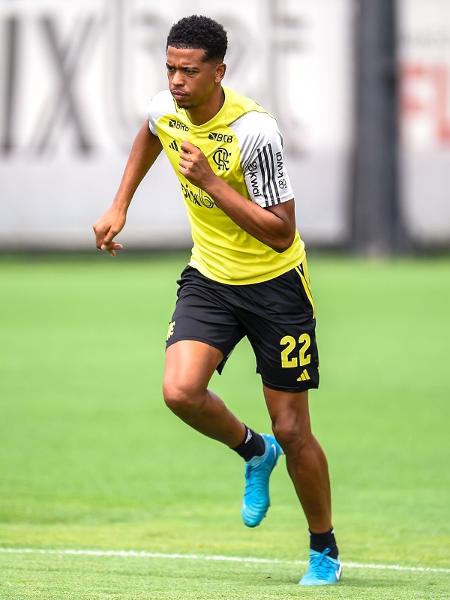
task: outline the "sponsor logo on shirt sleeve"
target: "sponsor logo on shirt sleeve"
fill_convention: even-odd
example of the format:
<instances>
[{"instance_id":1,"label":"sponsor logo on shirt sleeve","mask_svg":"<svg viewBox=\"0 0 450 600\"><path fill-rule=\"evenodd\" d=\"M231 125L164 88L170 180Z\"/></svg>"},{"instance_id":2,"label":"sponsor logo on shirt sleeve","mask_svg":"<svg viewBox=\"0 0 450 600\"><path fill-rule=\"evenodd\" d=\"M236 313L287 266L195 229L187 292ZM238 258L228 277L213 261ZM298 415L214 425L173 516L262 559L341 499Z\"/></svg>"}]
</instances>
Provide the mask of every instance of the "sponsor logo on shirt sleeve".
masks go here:
<instances>
[{"instance_id":1,"label":"sponsor logo on shirt sleeve","mask_svg":"<svg viewBox=\"0 0 450 600\"><path fill-rule=\"evenodd\" d=\"M276 173L277 181L278 185L281 190L285 190L287 187L287 182L285 176L284 169L283 156L281 151L277 151L275 156L276 158Z\"/></svg>"}]
</instances>

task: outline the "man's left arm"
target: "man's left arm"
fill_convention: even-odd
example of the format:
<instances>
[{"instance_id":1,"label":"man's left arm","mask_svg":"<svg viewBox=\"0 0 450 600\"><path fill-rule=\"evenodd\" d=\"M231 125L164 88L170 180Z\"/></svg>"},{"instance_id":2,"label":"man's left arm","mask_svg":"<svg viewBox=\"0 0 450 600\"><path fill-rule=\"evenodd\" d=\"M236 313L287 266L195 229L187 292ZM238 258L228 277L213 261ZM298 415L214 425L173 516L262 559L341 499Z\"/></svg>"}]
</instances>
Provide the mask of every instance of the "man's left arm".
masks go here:
<instances>
[{"instance_id":1,"label":"man's left arm","mask_svg":"<svg viewBox=\"0 0 450 600\"><path fill-rule=\"evenodd\" d=\"M181 150L179 171L192 183L205 191L226 214L237 224L251 235L278 252L283 252L291 246L295 236L296 228L294 198L276 205L264 208L244 197L213 172L203 152L197 147L187 142L183 142Z\"/></svg>"}]
</instances>

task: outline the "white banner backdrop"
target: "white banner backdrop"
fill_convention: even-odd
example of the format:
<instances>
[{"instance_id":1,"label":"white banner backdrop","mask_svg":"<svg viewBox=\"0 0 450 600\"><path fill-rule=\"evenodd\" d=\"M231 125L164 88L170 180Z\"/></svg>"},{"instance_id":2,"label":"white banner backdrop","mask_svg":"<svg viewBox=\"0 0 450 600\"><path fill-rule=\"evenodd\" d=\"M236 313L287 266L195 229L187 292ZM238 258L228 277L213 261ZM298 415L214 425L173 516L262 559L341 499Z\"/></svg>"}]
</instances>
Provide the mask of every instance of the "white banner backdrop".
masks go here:
<instances>
[{"instance_id":1,"label":"white banner backdrop","mask_svg":"<svg viewBox=\"0 0 450 600\"><path fill-rule=\"evenodd\" d=\"M410 235L422 244L450 244L450 16L450 2L446 0L402 0L399 5L400 43L400 61L402 77L402 94L401 98L402 170L403 208Z\"/></svg>"},{"instance_id":2,"label":"white banner backdrop","mask_svg":"<svg viewBox=\"0 0 450 600\"><path fill-rule=\"evenodd\" d=\"M186 14L186 3L180 0L163 3L155 0L14 0L0 0L0 247L93 247L92 224L112 201L133 137L145 117L145 106L155 93L165 87L165 41L171 24ZM228 69L226 84L252 97L275 114L284 133L288 166L296 194L299 230L308 241L338 243L347 237L348 170L352 136L352 34L353 2L346 0L233 0L225 4L215 0L190 0L189 14L206 14L222 22L229 33ZM179 188L164 156L160 157L137 193L121 240L135 246L172 246L190 244L190 235Z\"/></svg>"}]
</instances>

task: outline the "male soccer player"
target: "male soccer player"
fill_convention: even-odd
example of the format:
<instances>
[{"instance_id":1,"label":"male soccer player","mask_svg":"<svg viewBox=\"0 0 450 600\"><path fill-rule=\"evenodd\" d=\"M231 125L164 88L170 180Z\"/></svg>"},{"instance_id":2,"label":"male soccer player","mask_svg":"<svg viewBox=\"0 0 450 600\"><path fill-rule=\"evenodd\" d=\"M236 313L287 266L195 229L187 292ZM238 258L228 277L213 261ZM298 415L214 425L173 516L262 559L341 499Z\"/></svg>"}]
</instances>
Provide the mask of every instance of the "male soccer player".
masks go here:
<instances>
[{"instance_id":1,"label":"male soccer player","mask_svg":"<svg viewBox=\"0 0 450 600\"><path fill-rule=\"evenodd\" d=\"M114 255L123 246L113 240L125 224L127 209L140 182L163 148L178 178L192 228L193 246L191 260L181 275L176 306L168 329L163 393L168 407L191 427L236 451L245 461L245 488L241 514L246 527L258 526L269 509L269 477L281 453L285 453L288 470L308 522L310 534L310 563L300 585L324 585L338 582L341 570L331 519L330 487L326 457L311 431L307 389L319 387L319 366L315 335L315 317L304 248L295 225L294 196L283 159L282 138L274 118L253 101L221 85L226 69L224 62L228 36L221 25L205 16L190 16L173 25L168 35L166 62L169 90L158 93L151 102L148 117L136 136L113 204L94 226L97 247ZM216 368L220 373L234 347L246 335L254 350L274 435L259 434L241 422L207 386Z\"/></svg>"}]
</instances>

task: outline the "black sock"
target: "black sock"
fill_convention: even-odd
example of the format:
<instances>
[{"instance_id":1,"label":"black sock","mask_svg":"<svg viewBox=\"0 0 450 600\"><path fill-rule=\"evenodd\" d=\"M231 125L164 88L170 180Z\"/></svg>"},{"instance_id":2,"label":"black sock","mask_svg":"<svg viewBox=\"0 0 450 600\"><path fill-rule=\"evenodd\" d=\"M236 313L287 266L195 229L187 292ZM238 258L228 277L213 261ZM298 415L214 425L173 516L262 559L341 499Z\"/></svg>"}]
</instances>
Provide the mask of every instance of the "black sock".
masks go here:
<instances>
[{"instance_id":1,"label":"black sock","mask_svg":"<svg viewBox=\"0 0 450 600\"><path fill-rule=\"evenodd\" d=\"M264 438L259 434L255 432L244 424L245 428L245 435L243 440L237 447L233 448L245 461L247 461L256 456L261 456L265 451L265 445Z\"/></svg>"},{"instance_id":2,"label":"black sock","mask_svg":"<svg viewBox=\"0 0 450 600\"><path fill-rule=\"evenodd\" d=\"M318 534L310 531L310 548L318 552L323 552L326 548L330 548L329 556L335 559L339 558L338 557L338 549L335 538L333 529L326 532Z\"/></svg>"}]
</instances>

